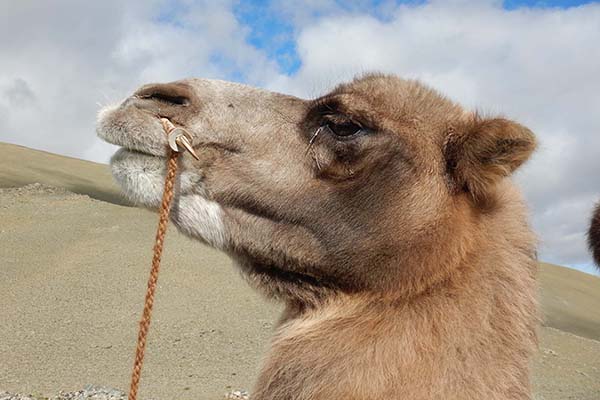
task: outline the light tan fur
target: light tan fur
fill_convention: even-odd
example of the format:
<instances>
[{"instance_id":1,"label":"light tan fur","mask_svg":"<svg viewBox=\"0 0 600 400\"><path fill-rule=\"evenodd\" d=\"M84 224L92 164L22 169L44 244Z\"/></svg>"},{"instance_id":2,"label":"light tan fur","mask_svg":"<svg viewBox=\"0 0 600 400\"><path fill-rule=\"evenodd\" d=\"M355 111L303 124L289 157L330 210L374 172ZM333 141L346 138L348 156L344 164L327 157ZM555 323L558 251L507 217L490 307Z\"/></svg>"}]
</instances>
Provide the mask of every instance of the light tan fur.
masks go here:
<instances>
[{"instance_id":1,"label":"light tan fur","mask_svg":"<svg viewBox=\"0 0 600 400\"><path fill-rule=\"evenodd\" d=\"M286 307L252 396L253 400L406 399L531 399L528 362L535 348L537 318L535 240L527 224L527 212L508 176L530 156L536 141L529 129L503 118L485 118L468 112L420 83L375 73L352 81L315 100L305 100L222 81L192 80L145 86L118 107L101 112L97 133L106 140L125 147L112 158L113 173L131 199L154 209L160 196L166 141L157 118L165 117L191 131L200 162L185 158L172 218L180 230L229 254L253 286L269 296L284 302Z\"/></svg>"}]
</instances>

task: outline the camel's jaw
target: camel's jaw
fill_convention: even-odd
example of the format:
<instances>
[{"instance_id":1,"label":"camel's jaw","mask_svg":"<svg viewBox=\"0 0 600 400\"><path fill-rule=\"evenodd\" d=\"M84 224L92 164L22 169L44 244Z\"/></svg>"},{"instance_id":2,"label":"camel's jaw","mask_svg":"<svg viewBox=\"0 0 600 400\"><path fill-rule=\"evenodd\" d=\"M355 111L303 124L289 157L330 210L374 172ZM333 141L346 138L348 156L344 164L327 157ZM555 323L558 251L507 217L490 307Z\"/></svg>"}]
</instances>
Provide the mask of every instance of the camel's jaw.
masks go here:
<instances>
[{"instance_id":1,"label":"camel's jaw","mask_svg":"<svg viewBox=\"0 0 600 400\"><path fill-rule=\"evenodd\" d=\"M134 98L130 98L118 106L107 107L99 113L97 127L98 136L108 142L122 147L112 157L110 162L113 176L128 200L135 204L152 209L157 209L161 203L166 173L166 157L169 151L167 136L157 115L147 109L144 103ZM208 198L202 176L202 169L196 166L192 168L187 160L179 158L179 170L174 188L174 197L171 212L171 218L176 226L183 232L216 248L223 249L227 248L228 238L227 231L223 223L221 206Z\"/></svg>"},{"instance_id":2,"label":"camel's jaw","mask_svg":"<svg viewBox=\"0 0 600 400\"><path fill-rule=\"evenodd\" d=\"M187 169L183 169L178 175L174 190L174 199L171 211L171 217L176 226L184 233L220 249L225 249L228 242L228 234L223 222L221 205L208 199L199 175ZM119 149L111 159L111 165L113 176L122 189L127 198L134 203L153 209L158 208L161 203L166 171L166 160L163 158L125 149Z\"/></svg>"}]
</instances>

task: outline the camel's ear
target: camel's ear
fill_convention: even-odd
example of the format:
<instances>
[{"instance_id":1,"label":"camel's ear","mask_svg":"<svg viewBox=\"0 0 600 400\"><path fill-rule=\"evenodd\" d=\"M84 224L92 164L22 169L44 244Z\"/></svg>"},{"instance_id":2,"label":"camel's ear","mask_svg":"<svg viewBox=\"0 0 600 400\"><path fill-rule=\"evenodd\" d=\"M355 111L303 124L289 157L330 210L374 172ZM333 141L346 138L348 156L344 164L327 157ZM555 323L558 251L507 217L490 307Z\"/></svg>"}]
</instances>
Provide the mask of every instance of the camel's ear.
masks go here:
<instances>
[{"instance_id":1,"label":"camel's ear","mask_svg":"<svg viewBox=\"0 0 600 400\"><path fill-rule=\"evenodd\" d=\"M475 201L485 201L496 182L502 178L508 176L528 159L536 146L535 136L529 129L517 123L502 118L482 119L474 115L470 120L456 127L448 134L444 148L448 173L455 187L469 192Z\"/></svg>"}]
</instances>

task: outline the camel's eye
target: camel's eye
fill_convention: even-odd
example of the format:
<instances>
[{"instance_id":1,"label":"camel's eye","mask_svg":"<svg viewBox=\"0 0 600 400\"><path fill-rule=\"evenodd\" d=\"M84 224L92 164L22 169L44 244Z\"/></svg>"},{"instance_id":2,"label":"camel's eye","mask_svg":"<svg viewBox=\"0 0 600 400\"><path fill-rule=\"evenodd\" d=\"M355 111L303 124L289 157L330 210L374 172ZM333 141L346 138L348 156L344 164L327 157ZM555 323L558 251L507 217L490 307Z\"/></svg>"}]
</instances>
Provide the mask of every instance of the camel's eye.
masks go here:
<instances>
[{"instance_id":1,"label":"camel's eye","mask_svg":"<svg viewBox=\"0 0 600 400\"><path fill-rule=\"evenodd\" d=\"M332 122L327 122L326 126L332 133L339 137L348 137L356 135L362 132L363 128L359 125L355 123L351 122L336 123Z\"/></svg>"}]
</instances>

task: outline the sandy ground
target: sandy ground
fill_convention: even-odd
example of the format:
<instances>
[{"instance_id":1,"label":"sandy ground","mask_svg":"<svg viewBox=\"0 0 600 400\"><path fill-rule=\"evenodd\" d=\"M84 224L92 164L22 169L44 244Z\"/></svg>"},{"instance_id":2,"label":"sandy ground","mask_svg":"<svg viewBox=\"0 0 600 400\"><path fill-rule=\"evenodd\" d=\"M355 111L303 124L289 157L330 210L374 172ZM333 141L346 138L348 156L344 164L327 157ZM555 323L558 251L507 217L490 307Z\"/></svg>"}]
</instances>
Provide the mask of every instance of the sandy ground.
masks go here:
<instances>
[{"instance_id":1,"label":"sandy ground","mask_svg":"<svg viewBox=\"0 0 600 400\"><path fill-rule=\"evenodd\" d=\"M156 222L155 215L143 210L115 205L68 193L39 190L3 190L0 194L0 272L0 391L54 393L60 390L74 390L93 383L127 389L135 345L137 325L143 302ZM220 398L230 388L247 388L251 383L277 314L277 307L265 302L249 289L227 258L180 235L174 229L168 232L140 398L177 399L199 399Z\"/></svg>"},{"instance_id":2,"label":"sandy ground","mask_svg":"<svg viewBox=\"0 0 600 400\"><path fill-rule=\"evenodd\" d=\"M552 328L545 327L541 331L541 339L540 348L533 367L534 375L534 388L536 399L555 400L577 399L586 400L600 400L600 342L580 337Z\"/></svg>"},{"instance_id":3,"label":"sandy ground","mask_svg":"<svg viewBox=\"0 0 600 400\"><path fill-rule=\"evenodd\" d=\"M0 160L0 187L17 186L37 181L63 186L95 198L40 186L0 191L0 390L48 395L64 390L77 390L88 384L104 385L127 390L137 330L151 255L157 215L124 205L111 181L106 167L40 152L25 152L21 147L0 144L0 151L11 156ZM224 256L184 237L173 229L168 234L142 384L140 398L169 399L218 399L231 389L250 389L279 311L279 306L266 302L250 289ZM533 365L536 399L600 399L600 279L556 266L543 265L541 270L542 304L548 326L541 329L540 351ZM14 166L21 159L23 167Z\"/></svg>"}]
</instances>

